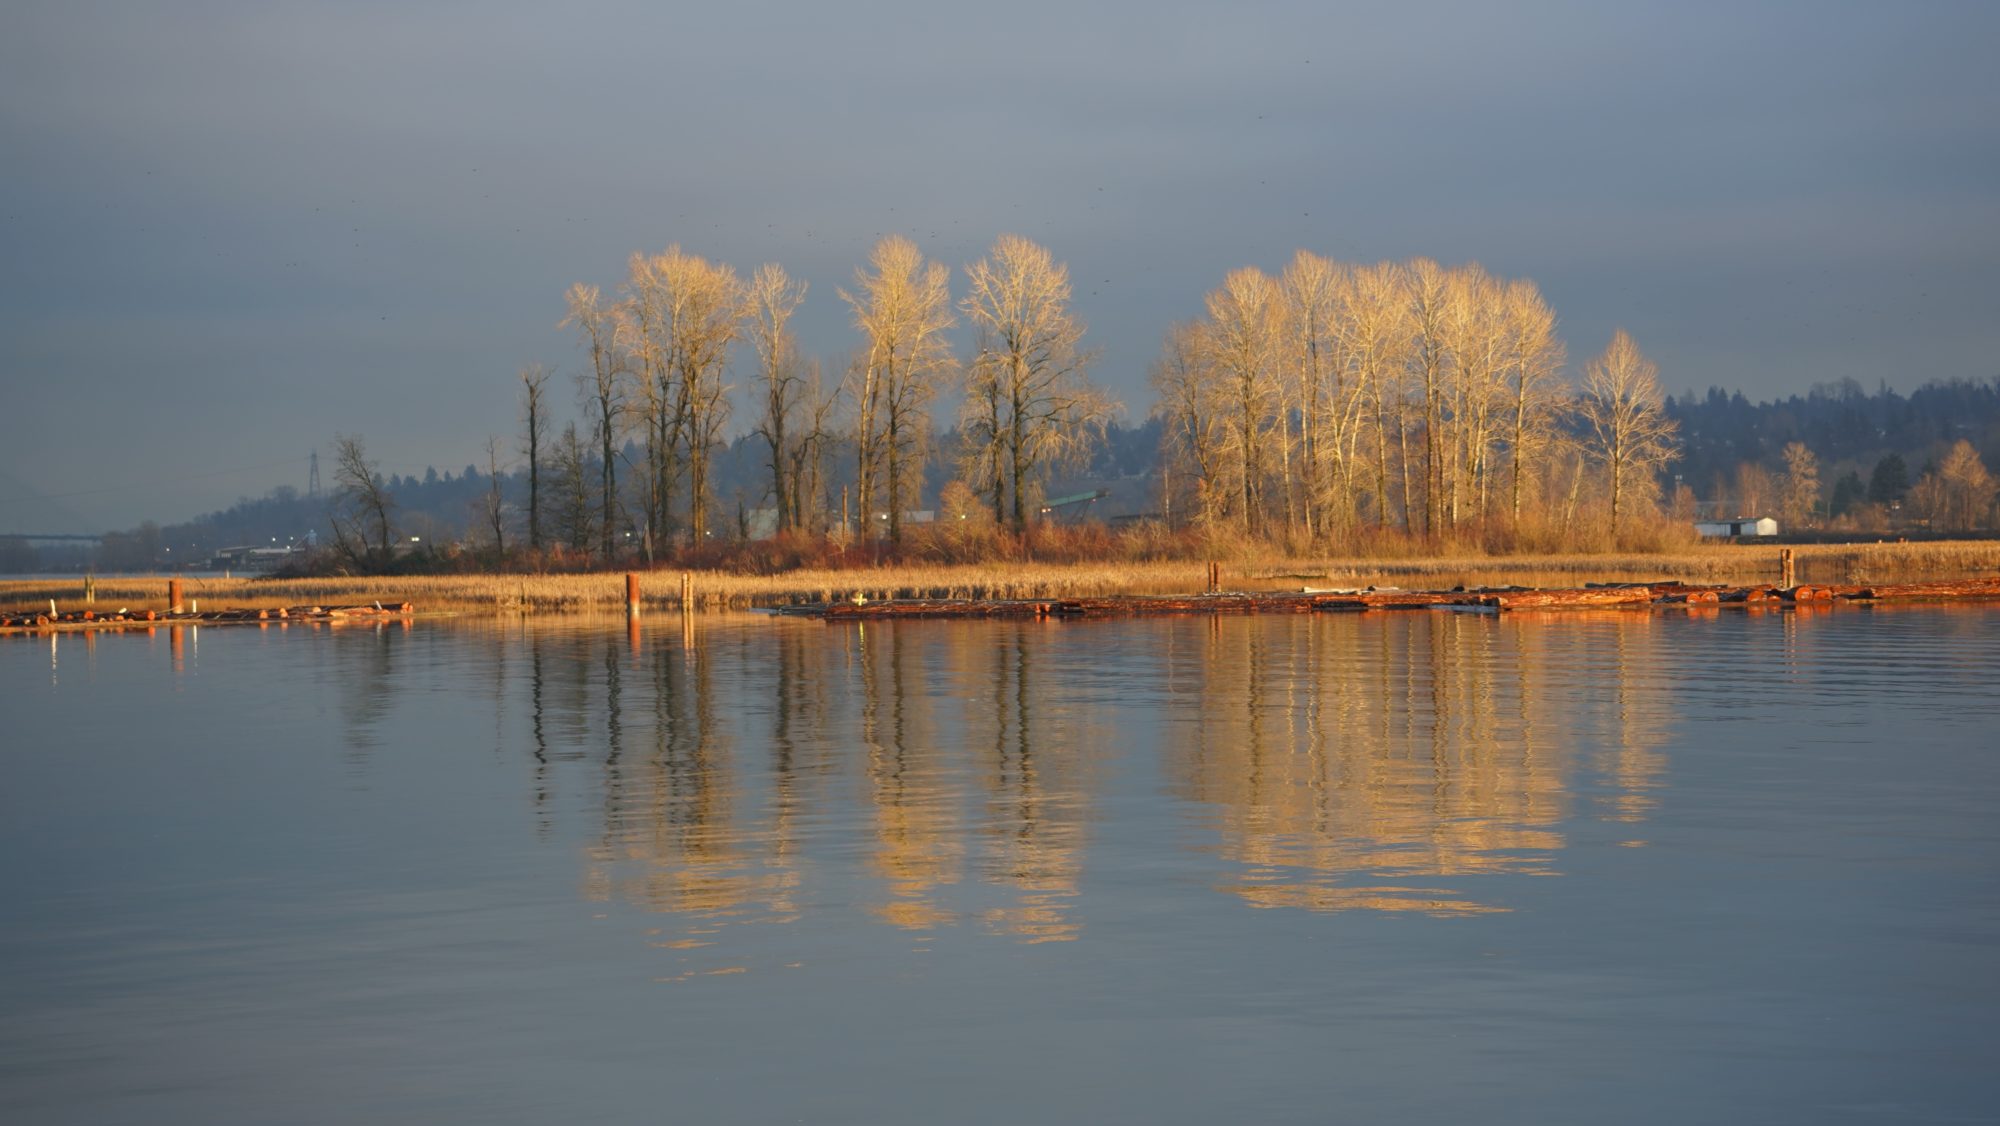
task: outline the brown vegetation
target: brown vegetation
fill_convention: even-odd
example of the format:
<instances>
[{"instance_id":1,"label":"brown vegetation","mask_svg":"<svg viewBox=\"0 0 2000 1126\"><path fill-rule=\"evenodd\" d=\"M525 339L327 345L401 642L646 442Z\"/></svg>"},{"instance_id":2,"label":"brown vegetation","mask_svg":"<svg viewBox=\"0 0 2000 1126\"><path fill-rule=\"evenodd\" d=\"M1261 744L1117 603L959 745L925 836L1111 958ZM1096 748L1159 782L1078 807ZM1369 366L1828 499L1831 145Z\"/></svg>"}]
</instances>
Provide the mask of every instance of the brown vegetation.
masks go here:
<instances>
[{"instance_id":1,"label":"brown vegetation","mask_svg":"<svg viewBox=\"0 0 2000 1126\"><path fill-rule=\"evenodd\" d=\"M1097 562L1065 562L1041 554L998 563L909 562L876 568L855 557L844 567L812 566L766 574L694 570L695 603L706 608L765 606L823 600L904 598L1034 598L1194 592L1206 586L1206 561L1198 555L1137 557ZM1576 585L1594 581L1771 581L1777 576L1778 547L1703 545L1669 553L1489 556L1475 553L1433 558L1242 558L1222 554L1225 586L1243 591L1376 585L1442 587L1466 584ZM341 577L305 579L184 579L190 598L236 608L411 602L426 612L461 610L544 612L615 609L623 605L624 585L616 573ZM1917 544L1795 546L1801 580L1819 583L1877 583L1904 580L1983 577L2000 573L2000 541L1957 541ZM79 579L0 582L0 607L43 607L51 598L68 610L81 603L85 591ZM96 606L146 608L165 605L167 578L95 579ZM652 609L679 605L679 571L642 574L643 602ZM1049 542L1035 542L1030 549L1050 550Z\"/></svg>"}]
</instances>

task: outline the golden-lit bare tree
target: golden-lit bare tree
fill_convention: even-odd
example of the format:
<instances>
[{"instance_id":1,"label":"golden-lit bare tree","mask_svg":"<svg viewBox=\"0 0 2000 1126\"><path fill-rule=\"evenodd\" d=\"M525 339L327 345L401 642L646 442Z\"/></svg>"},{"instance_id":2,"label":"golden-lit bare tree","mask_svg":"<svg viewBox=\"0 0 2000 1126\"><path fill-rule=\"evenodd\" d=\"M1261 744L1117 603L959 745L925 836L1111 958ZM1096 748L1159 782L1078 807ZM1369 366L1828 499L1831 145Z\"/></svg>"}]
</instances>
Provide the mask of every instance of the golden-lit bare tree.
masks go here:
<instances>
[{"instance_id":1,"label":"golden-lit bare tree","mask_svg":"<svg viewBox=\"0 0 2000 1126\"><path fill-rule=\"evenodd\" d=\"M1593 440L1593 451L1608 476L1612 535L1615 541L1626 512L1640 504L1650 504L1657 490L1656 473L1678 453L1677 424L1666 415L1656 365L1644 357L1628 333L1618 328L1604 353L1586 365L1582 410Z\"/></svg>"},{"instance_id":2,"label":"golden-lit bare tree","mask_svg":"<svg viewBox=\"0 0 2000 1126\"><path fill-rule=\"evenodd\" d=\"M708 467L727 414L727 386L723 383L729 349L740 331L743 288L732 268L671 247L659 255L635 254L630 261L623 312L640 382L638 406L645 425L649 470L648 494L652 528L672 528L672 496L685 466L687 525L691 538L698 542L708 533Z\"/></svg>"},{"instance_id":3,"label":"golden-lit bare tree","mask_svg":"<svg viewBox=\"0 0 2000 1126\"><path fill-rule=\"evenodd\" d=\"M1995 480L1970 442L1962 439L1953 444L1935 469L1923 475L1909 493L1911 507L1935 527L1952 531L1970 531L1989 525L1996 489Z\"/></svg>"},{"instance_id":4,"label":"golden-lit bare tree","mask_svg":"<svg viewBox=\"0 0 2000 1126\"><path fill-rule=\"evenodd\" d=\"M1780 508L1788 524L1795 527L1806 525L1816 513L1820 496L1820 484L1817 458L1804 443L1795 441L1787 444L1782 451L1785 468L1781 489Z\"/></svg>"},{"instance_id":5,"label":"golden-lit bare tree","mask_svg":"<svg viewBox=\"0 0 2000 1126\"><path fill-rule=\"evenodd\" d=\"M1442 326L1450 373L1445 400L1444 491L1440 509L1447 526L1456 527L1469 515L1487 516L1490 478L1498 454L1499 422L1506 403L1507 380L1512 357L1504 308L1505 286L1475 263L1448 271L1449 282Z\"/></svg>"},{"instance_id":6,"label":"golden-lit bare tree","mask_svg":"<svg viewBox=\"0 0 2000 1126\"><path fill-rule=\"evenodd\" d=\"M1402 425L1405 379L1414 336L1408 303L1404 297L1403 266L1387 262L1354 270L1350 284L1342 289L1337 333L1342 377L1354 397L1339 439L1339 461L1346 519L1356 518L1363 479L1372 476L1372 507L1375 520L1385 525L1392 520L1389 437L1393 430L1402 445L1407 433ZM1403 522L1408 527L1410 514L1405 470L1402 511ZM1372 475L1364 465L1364 451L1372 433Z\"/></svg>"},{"instance_id":7,"label":"golden-lit bare tree","mask_svg":"<svg viewBox=\"0 0 2000 1126\"><path fill-rule=\"evenodd\" d=\"M858 458L857 490L863 520L869 519L878 486L886 486L888 538L900 547L904 497L914 494L928 427L927 409L954 365L946 330L954 323L949 294L949 269L941 263L927 262L911 240L893 234L876 243L867 268L857 271L855 292L839 291L852 310L866 347L854 372Z\"/></svg>"},{"instance_id":8,"label":"golden-lit bare tree","mask_svg":"<svg viewBox=\"0 0 2000 1126\"><path fill-rule=\"evenodd\" d=\"M986 515L994 526L1006 521L1006 479L1003 429L1006 410L1002 387L1004 374L998 364L988 361L995 351L990 331L982 326L976 336L973 362L965 369L964 394L960 410L958 467L968 490L985 498Z\"/></svg>"},{"instance_id":9,"label":"golden-lit bare tree","mask_svg":"<svg viewBox=\"0 0 2000 1126\"><path fill-rule=\"evenodd\" d=\"M1736 509L1734 515L1742 517L1756 517L1765 515L1777 505L1781 492L1779 483L1769 470L1757 463L1746 461L1738 464L1729 490L1735 499Z\"/></svg>"},{"instance_id":10,"label":"golden-lit bare tree","mask_svg":"<svg viewBox=\"0 0 2000 1126\"><path fill-rule=\"evenodd\" d=\"M834 438L833 421L840 397L841 382L825 380L819 359L807 360L798 403L798 424L790 441L788 483L792 491L790 506L800 526L815 532L825 530L823 485L827 448Z\"/></svg>"},{"instance_id":11,"label":"golden-lit bare tree","mask_svg":"<svg viewBox=\"0 0 2000 1126\"><path fill-rule=\"evenodd\" d=\"M967 401L985 410L986 430L995 449L991 462L999 472L993 486L995 519L1008 519L1001 502L1002 487L1011 499L1011 524L1016 535L1026 531L1029 487L1048 469L1084 453L1111 415L1115 404L1084 377L1089 356L1079 348L1085 327L1070 310L1071 288L1068 272L1045 248L1019 236L1001 235L985 257L967 268L968 292L961 305L969 321L979 328L981 347L972 364Z\"/></svg>"},{"instance_id":12,"label":"golden-lit bare tree","mask_svg":"<svg viewBox=\"0 0 2000 1126\"><path fill-rule=\"evenodd\" d=\"M1351 426L1353 406L1359 401L1337 360L1337 307L1348 280L1342 268L1332 260L1301 250L1295 256L1278 281L1285 306L1282 349L1284 365L1289 369L1287 413L1296 412L1299 422L1299 464L1300 496L1296 511L1306 537L1311 540L1323 522L1321 512L1329 505L1329 478L1339 478L1343 437ZM1287 511L1294 509L1287 480Z\"/></svg>"},{"instance_id":13,"label":"golden-lit bare tree","mask_svg":"<svg viewBox=\"0 0 2000 1126\"><path fill-rule=\"evenodd\" d=\"M1220 518L1224 493L1224 410L1218 382L1211 377L1202 355L1202 329L1194 323L1180 323L1169 327L1160 356L1151 367L1150 381L1155 394L1154 414L1163 421L1163 469L1189 480L1195 503L1194 522L1205 528L1213 527ZM1174 491L1168 487L1162 496L1170 517Z\"/></svg>"},{"instance_id":14,"label":"golden-lit bare tree","mask_svg":"<svg viewBox=\"0 0 2000 1126\"><path fill-rule=\"evenodd\" d=\"M1507 284L1503 300L1503 313L1510 343L1509 472L1509 513L1517 524L1521 518L1524 486L1534 464L1551 445L1556 433L1555 391L1565 359L1565 348L1555 331L1555 316L1532 281L1518 280Z\"/></svg>"},{"instance_id":15,"label":"golden-lit bare tree","mask_svg":"<svg viewBox=\"0 0 2000 1126\"><path fill-rule=\"evenodd\" d=\"M1283 310L1276 282L1258 269L1244 268L1229 272L1222 286L1206 297L1207 319L1202 323L1201 352L1207 367L1225 388L1221 397L1229 405L1224 419L1225 439L1237 464L1238 518L1252 535L1263 532L1266 466L1277 409L1277 361Z\"/></svg>"},{"instance_id":16,"label":"golden-lit bare tree","mask_svg":"<svg viewBox=\"0 0 2000 1126\"><path fill-rule=\"evenodd\" d=\"M649 548L656 538L668 535L674 527L670 500L679 478L682 422L674 413L679 366L677 354L679 308L664 268L665 255L654 257L635 252L629 261L623 301L618 307L619 331L631 354L635 387L628 409L636 415L643 438L646 469L643 493L646 516L645 541Z\"/></svg>"},{"instance_id":17,"label":"golden-lit bare tree","mask_svg":"<svg viewBox=\"0 0 2000 1126\"><path fill-rule=\"evenodd\" d=\"M767 443L778 531L787 531L799 523L798 491L791 477L798 437L794 423L807 387L795 340L788 327L790 319L805 298L807 283L792 280L781 266L767 263L753 274L747 290L748 334L759 363L761 411L757 432Z\"/></svg>"},{"instance_id":18,"label":"golden-lit bare tree","mask_svg":"<svg viewBox=\"0 0 2000 1126\"><path fill-rule=\"evenodd\" d=\"M1427 537L1436 534L1440 520L1440 505L1444 492L1446 464L1444 437L1451 362L1445 322L1453 296L1452 276L1446 269L1428 258L1410 262L1404 273L1414 343L1409 355L1411 376L1421 397L1421 418L1424 515L1423 530ZM1407 506L1408 471L1405 457L1404 480Z\"/></svg>"}]
</instances>

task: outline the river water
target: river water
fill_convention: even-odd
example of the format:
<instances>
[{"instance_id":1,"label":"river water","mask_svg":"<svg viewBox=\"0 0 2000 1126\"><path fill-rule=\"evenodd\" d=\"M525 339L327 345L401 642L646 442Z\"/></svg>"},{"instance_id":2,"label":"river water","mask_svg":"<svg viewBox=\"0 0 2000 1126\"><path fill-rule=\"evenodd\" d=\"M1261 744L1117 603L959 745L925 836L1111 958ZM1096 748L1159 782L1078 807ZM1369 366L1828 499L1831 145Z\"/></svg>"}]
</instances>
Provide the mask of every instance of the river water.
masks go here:
<instances>
[{"instance_id":1,"label":"river water","mask_svg":"<svg viewBox=\"0 0 2000 1126\"><path fill-rule=\"evenodd\" d=\"M903 622L837 626L776 618L447 620L381 627L246 627L0 640L0 1120L11 1123L678 1122L712 1123L1731 1122L1966 1122L2000 1115L2000 610L1845 607L1821 611L1483 616L1443 613L1065 622Z\"/></svg>"}]
</instances>

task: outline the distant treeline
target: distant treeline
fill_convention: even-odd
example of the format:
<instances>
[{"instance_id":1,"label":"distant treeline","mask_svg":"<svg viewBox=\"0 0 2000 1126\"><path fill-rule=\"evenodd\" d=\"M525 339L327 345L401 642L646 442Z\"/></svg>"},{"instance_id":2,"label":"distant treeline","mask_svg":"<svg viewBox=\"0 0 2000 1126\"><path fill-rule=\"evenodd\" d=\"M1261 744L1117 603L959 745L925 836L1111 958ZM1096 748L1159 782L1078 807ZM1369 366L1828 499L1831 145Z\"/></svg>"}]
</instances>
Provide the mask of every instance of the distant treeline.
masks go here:
<instances>
[{"instance_id":1,"label":"distant treeline","mask_svg":"<svg viewBox=\"0 0 2000 1126\"><path fill-rule=\"evenodd\" d=\"M1958 443L1964 442L1989 465L2000 456L2000 378L1977 381L1933 380L1907 395L1884 386L1871 393L1852 380L1815 386L1808 394L1753 404L1740 393L1711 388L1703 397L1690 393L1668 402L1668 412L1680 423L1684 454L1669 468L1703 500L1738 515L1753 515L1774 507L1772 481L1786 470L1784 450L1800 444L1817 458L1824 487L1817 497L1823 519L1838 519L1854 513L1864 504L1890 505L1901 502L1913 486L1943 465Z\"/></svg>"}]
</instances>

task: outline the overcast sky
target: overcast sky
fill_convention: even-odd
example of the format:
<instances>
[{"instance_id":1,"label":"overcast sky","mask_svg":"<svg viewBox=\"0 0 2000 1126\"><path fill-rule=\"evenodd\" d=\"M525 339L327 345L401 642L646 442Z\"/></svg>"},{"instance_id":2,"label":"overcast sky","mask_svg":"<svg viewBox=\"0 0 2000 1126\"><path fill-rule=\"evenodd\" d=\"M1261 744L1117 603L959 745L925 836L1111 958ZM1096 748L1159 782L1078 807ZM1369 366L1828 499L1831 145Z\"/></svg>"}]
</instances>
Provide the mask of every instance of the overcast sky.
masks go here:
<instances>
[{"instance_id":1,"label":"overcast sky","mask_svg":"<svg viewBox=\"0 0 2000 1126\"><path fill-rule=\"evenodd\" d=\"M1622 325L1659 364L1670 393L1719 385L1765 399L1840 378L1898 386L2000 373L2000 5L1907 3L1417 5L1086 3L943 4L29 3L10 6L0 47L0 531L89 531L186 518L306 477L306 455L337 432L361 434L386 472L460 469L517 426L517 369L535 361L572 373L582 357L557 324L570 282L617 286L629 253L677 244L740 269L775 260L812 286L797 324L808 352L836 357L855 343L838 294L878 236L897 231L956 268L1006 232L1037 239L1069 264L1103 379L1142 418L1145 371L1169 322L1190 317L1231 267L1279 269L1298 247L1354 262L1427 256L1536 280L1558 312L1573 360L1588 358Z\"/></svg>"}]
</instances>

